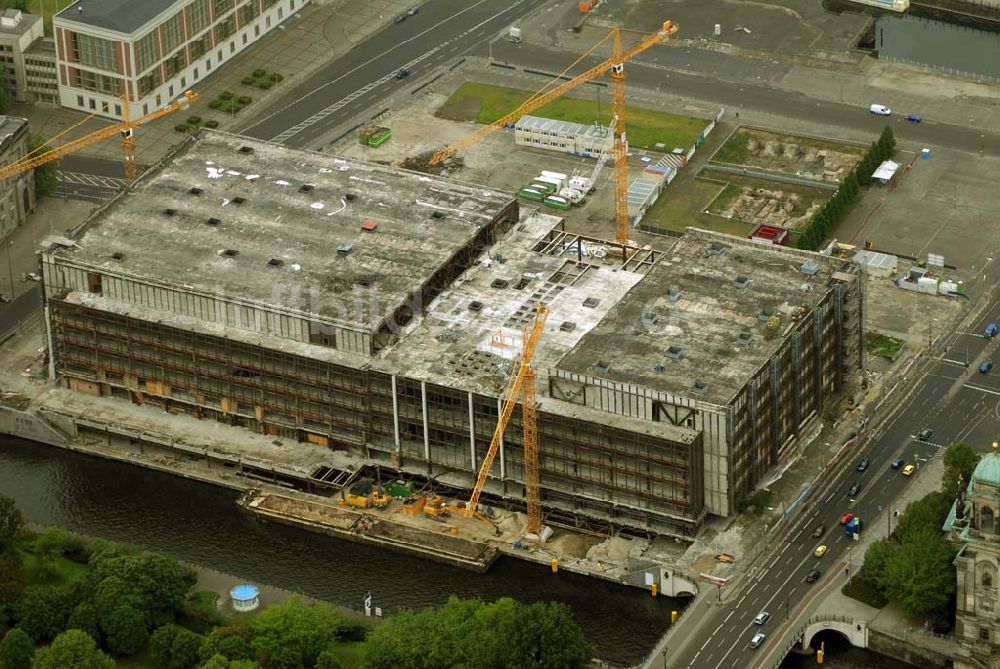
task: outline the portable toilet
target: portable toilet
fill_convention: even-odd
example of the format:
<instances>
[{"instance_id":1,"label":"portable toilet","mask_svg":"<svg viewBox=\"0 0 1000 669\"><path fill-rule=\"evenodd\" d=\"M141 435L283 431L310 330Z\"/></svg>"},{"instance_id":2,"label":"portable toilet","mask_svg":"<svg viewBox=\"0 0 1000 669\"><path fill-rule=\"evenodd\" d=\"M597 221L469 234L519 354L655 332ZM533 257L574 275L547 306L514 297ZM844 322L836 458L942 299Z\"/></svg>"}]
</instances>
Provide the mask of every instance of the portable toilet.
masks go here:
<instances>
[{"instance_id":1,"label":"portable toilet","mask_svg":"<svg viewBox=\"0 0 1000 669\"><path fill-rule=\"evenodd\" d=\"M238 612L249 612L258 608L259 604L259 591L257 587L250 585L239 585L231 589L230 594L233 609Z\"/></svg>"}]
</instances>

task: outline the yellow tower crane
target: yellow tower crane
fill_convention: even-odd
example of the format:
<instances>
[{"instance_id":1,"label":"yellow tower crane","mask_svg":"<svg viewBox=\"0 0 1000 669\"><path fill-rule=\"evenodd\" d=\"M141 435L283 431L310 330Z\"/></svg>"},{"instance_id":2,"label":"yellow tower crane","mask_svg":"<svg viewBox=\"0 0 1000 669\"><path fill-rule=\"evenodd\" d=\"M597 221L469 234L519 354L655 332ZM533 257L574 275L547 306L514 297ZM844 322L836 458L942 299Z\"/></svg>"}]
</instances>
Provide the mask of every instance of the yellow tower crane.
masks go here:
<instances>
[{"instance_id":1,"label":"yellow tower crane","mask_svg":"<svg viewBox=\"0 0 1000 669\"><path fill-rule=\"evenodd\" d=\"M541 335L549 312L547 308L539 304L532 324L524 328L522 350L517 368L508 381L504 394L504 400L495 431L478 473L477 480L464 512L466 517L476 517L479 499L497 453L503 436L516 404L521 399L526 492L528 510L526 532L539 534L541 526L541 508L538 457L537 426L537 410L534 391L535 375L531 363L537 342Z\"/></svg>"},{"instance_id":2,"label":"yellow tower crane","mask_svg":"<svg viewBox=\"0 0 1000 669\"><path fill-rule=\"evenodd\" d=\"M187 90L182 96L162 108L133 121L129 119L127 96L122 96L124 103L124 121L101 129L35 156L31 156L6 166L0 168L0 179L8 178L73 153L85 147L114 135L120 134L125 157L124 162L124 173L126 181L131 182L137 177L134 156L134 128L181 109L185 109L199 97L197 93Z\"/></svg>"},{"instance_id":3,"label":"yellow tower crane","mask_svg":"<svg viewBox=\"0 0 1000 669\"><path fill-rule=\"evenodd\" d=\"M530 98L518 108L439 151L430 158L429 165L436 165L499 129L517 120L583 84L610 71L611 75L615 119L614 140L612 147L615 182L616 239L620 243L626 244L629 240L629 221L627 207L627 142L625 132L625 86L624 63L654 45L665 41L679 29L672 21L665 21L658 32L648 36L628 49L622 52L621 30L616 28L600 42L585 53L559 75L559 79L610 37L614 40L614 56L606 60L565 82L546 90L547 86Z\"/></svg>"}]
</instances>

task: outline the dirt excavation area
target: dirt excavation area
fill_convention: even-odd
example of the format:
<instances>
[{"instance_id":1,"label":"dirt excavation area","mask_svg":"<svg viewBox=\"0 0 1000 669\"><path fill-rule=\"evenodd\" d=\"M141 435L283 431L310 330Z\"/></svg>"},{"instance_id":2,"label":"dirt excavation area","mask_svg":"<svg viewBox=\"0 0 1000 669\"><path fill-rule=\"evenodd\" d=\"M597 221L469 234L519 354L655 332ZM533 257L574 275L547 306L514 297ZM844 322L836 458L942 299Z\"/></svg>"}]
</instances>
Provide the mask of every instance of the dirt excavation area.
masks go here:
<instances>
[{"instance_id":1,"label":"dirt excavation area","mask_svg":"<svg viewBox=\"0 0 1000 669\"><path fill-rule=\"evenodd\" d=\"M867 147L859 144L838 142L797 135L789 135L753 128L741 127L732 135L712 158L713 162L734 165L795 176L803 179L834 184L841 182L862 157Z\"/></svg>"}]
</instances>

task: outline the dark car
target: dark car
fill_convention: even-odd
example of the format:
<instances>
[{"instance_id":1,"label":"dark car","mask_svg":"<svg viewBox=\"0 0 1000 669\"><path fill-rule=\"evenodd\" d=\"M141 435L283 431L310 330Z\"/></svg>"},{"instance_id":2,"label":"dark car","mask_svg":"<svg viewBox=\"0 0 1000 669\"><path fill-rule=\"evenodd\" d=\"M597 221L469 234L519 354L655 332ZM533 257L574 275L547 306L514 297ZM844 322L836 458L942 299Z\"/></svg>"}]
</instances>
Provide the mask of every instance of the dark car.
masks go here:
<instances>
[{"instance_id":1,"label":"dark car","mask_svg":"<svg viewBox=\"0 0 1000 669\"><path fill-rule=\"evenodd\" d=\"M922 121L922 117L916 114L910 114L906 116L906 120L913 123L919 123Z\"/></svg>"},{"instance_id":2,"label":"dark car","mask_svg":"<svg viewBox=\"0 0 1000 669\"><path fill-rule=\"evenodd\" d=\"M850 488L848 492L848 495L850 499L856 498L860 490L860 483L854 483Z\"/></svg>"},{"instance_id":3,"label":"dark car","mask_svg":"<svg viewBox=\"0 0 1000 669\"><path fill-rule=\"evenodd\" d=\"M902 458L898 458L893 461L891 465L892 469L898 469L902 468L905 464L905 459Z\"/></svg>"},{"instance_id":4,"label":"dark car","mask_svg":"<svg viewBox=\"0 0 1000 669\"><path fill-rule=\"evenodd\" d=\"M993 368L993 364L991 360L986 360L982 362L979 368L979 372L983 374L987 374Z\"/></svg>"},{"instance_id":5,"label":"dark car","mask_svg":"<svg viewBox=\"0 0 1000 669\"><path fill-rule=\"evenodd\" d=\"M815 539L824 535L826 529L824 524L819 524L814 530L812 535Z\"/></svg>"},{"instance_id":6,"label":"dark car","mask_svg":"<svg viewBox=\"0 0 1000 669\"><path fill-rule=\"evenodd\" d=\"M858 472L862 472L866 471L869 465L869 458L863 458L857 463L856 469Z\"/></svg>"},{"instance_id":7,"label":"dark car","mask_svg":"<svg viewBox=\"0 0 1000 669\"><path fill-rule=\"evenodd\" d=\"M929 440L933 437L934 433L933 429L929 428L924 428L918 435L918 439L925 442Z\"/></svg>"},{"instance_id":8,"label":"dark car","mask_svg":"<svg viewBox=\"0 0 1000 669\"><path fill-rule=\"evenodd\" d=\"M810 583L814 583L821 577L821 573L819 569L814 568L806 575L806 582Z\"/></svg>"},{"instance_id":9,"label":"dark car","mask_svg":"<svg viewBox=\"0 0 1000 669\"><path fill-rule=\"evenodd\" d=\"M395 78L400 80L404 79L410 75L411 71L405 68L402 68L396 73Z\"/></svg>"},{"instance_id":10,"label":"dark car","mask_svg":"<svg viewBox=\"0 0 1000 669\"><path fill-rule=\"evenodd\" d=\"M400 14L402 15L397 15L394 20L395 24L399 24L405 21L407 17L405 14Z\"/></svg>"}]
</instances>

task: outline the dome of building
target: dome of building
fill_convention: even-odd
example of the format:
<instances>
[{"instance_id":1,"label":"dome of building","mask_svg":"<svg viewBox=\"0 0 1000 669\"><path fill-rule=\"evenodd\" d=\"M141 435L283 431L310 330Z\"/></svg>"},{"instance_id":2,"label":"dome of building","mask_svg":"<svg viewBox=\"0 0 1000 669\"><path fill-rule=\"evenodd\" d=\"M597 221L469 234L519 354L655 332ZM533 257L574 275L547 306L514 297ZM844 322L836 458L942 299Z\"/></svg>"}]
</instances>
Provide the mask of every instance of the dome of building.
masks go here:
<instances>
[{"instance_id":1,"label":"dome of building","mask_svg":"<svg viewBox=\"0 0 1000 669\"><path fill-rule=\"evenodd\" d=\"M1000 454L995 450L983 456L972 474L972 481L979 482L995 486L1000 486Z\"/></svg>"}]
</instances>

